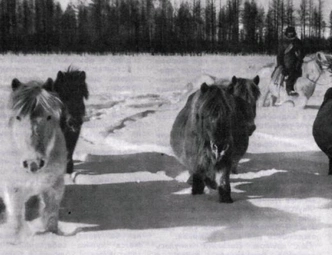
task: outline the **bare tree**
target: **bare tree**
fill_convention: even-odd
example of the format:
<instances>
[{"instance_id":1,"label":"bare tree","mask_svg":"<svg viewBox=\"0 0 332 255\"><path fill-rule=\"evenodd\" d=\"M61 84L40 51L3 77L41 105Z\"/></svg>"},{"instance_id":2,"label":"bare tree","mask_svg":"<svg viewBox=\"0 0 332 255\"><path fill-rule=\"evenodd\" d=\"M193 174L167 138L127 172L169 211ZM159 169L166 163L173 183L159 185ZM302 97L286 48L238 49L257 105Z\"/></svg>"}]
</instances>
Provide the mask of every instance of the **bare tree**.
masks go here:
<instances>
[{"instance_id":1,"label":"bare tree","mask_svg":"<svg viewBox=\"0 0 332 255\"><path fill-rule=\"evenodd\" d=\"M308 20L308 0L301 0L300 6L299 13L301 28L301 37L304 38L306 37L307 24Z\"/></svg>"}]
</instances>

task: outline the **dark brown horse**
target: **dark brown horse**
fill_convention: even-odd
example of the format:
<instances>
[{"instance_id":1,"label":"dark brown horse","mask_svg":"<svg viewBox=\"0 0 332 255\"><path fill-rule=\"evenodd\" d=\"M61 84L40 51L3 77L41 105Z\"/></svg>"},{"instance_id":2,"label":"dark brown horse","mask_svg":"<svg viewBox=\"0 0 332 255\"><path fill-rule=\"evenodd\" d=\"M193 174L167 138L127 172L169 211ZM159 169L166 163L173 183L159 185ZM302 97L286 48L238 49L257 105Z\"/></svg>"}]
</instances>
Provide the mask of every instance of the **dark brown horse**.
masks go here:
<instances>
[{"instance_id":1,"label":"dark brown horse","mask_svg":"<svg viewBox=\"0 0 332 255\"><path fill-rule=\"evenodd\" d=\"M318 112L315 120L313 126L313 136L318 146L327 156L329 160L329 170L328 174L332 176L332 88L328 88L325 94L324 100Z\"/></svg>"},{"instance_id":2,"label":"dark brown horse","mask_svg":"<svg viewBox=\"0 0 332 255\"><path fill-rule=\"evenodd\" d=\"M68 153L67 157L68 161L67 166L67 173L72 174L74 166L72 157L80 134L81 128L85 114L85 108L84 99L88 99L89 95L88 88L86 82L86 76L85 72L73 69L69 67L66 72L59 71L56 79L53 86L52 90L58 94L63 104L63 108L60 122L61 128L64 134Z\"/></svg>"},{"instance_id":3,"label":"dark brown horse","mask_svg":"<svg viewBox=\"0 0 332 255\"><path fill-rule=\"evenodd\" d=\"M259 95L258 85L259 79L257 76L254 80L250 80L233 77L232 81L227 88L215 85L209 86L203 83L200 89L189 96L188 100L185 106L178 115L172 127L170 143L175 155L182 164L189 169L192 176L192 194L202 194L206 185L212 188L217 188L218 182L219 202L232 203L229 175L232 169L236 169L236 165L247 149L248 145L249 137L255 129L254 119L256 115L256 101ZM219 180L215 178L217 174L221 175Z\"/></svg>"}]
</instances>

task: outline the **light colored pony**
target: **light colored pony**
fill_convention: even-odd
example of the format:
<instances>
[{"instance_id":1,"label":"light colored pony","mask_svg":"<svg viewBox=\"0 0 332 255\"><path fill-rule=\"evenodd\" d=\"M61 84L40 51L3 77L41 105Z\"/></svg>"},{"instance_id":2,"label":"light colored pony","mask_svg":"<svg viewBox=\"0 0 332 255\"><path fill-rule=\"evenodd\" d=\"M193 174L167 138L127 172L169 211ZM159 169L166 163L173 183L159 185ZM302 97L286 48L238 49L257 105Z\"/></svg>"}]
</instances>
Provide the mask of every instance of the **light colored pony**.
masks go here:
<instances>
[{"instance_id":1,"label":"light colored pony","mask_svg":"<svg viewBox=\"0 0 332 255\"><path fill-rule=\"evenodd\" d=\"M259 103L259 106L272 106L281 105L287 102L291 102L296 107L304 108L307 104L309 98L313 95L316 85L329 85L331 81L330 75L331 75L332 58L329 56L321 52L316 52L318 53L306 56L302 65L302 77L298 78L294 86L294 88L298 95L290 96L286 93L285 85L275 81L271 78L272 74L275 69L275 65L270 65L262 68L258 74L261 78L261 84L262 82L261 90L263 95L262 99Z\"/></svg>"},{"instance_id":2,"label":"light colored pony","mask_svg":"<svg viewBox=\"0 0 332 255\"><path fill-rule=\"evenodd\" d=\"M14 243L22 241L34 232L26 218L35 212L38 225L38 232L44 232L48 231L60 234L58 227L59 208L64 192L64 176L67 160L67 154L65 140L59 124L62 104L58 97L48 92L45 87L50 86L53 81L49 78L44 85L35 81L24 84L14 78L11 85L12 89L8 110L9 118L8 132L3 139L3 148L0 155L1 163L0 197L4 205L4 231L0 230L8 242Z\"/></svg>"}]
</instances>

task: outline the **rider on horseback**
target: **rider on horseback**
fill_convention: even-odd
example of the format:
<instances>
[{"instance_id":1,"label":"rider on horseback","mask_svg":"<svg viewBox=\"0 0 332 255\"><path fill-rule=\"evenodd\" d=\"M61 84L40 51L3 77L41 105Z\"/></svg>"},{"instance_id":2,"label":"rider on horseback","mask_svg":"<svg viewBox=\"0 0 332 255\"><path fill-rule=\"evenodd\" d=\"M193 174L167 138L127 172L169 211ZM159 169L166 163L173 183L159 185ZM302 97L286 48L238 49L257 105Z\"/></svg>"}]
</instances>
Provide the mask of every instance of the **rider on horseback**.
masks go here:
<instances>
[{"instance_id":1,"label":"rider on horseback","mask_svg":"<svg viewBox=\"0 0 332 255\"><path fill-rule=\"evenodd\" d=\"M281 67L281 72L285 78L286 84L286 90L289 95L293 95L298 94L294 90L294 85L296 81L302 74L302 65L304 56L302 43L300 39L296 36L296 32L294 27L289 26L285 29L284 38L279 44L277 59L277 67Z\"/></svg>"}]
</instances>

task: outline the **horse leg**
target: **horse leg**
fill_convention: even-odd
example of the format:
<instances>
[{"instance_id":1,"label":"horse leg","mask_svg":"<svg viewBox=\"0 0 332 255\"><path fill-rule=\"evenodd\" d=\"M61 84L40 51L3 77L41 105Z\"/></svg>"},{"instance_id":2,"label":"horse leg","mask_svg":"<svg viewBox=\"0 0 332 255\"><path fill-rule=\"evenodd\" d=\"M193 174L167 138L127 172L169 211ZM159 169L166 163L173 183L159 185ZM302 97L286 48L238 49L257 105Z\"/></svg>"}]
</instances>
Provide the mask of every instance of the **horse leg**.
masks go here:
<instances>
[{"instance_id":1,"label":"horse leg","mask_svg":"<svg viewBox=\"0 0 332 255\"><path fill-rule=\"evenodd\" d=\"M204 179L201 173L194 173L192 177L192 183L193 181L192 188L192 195L203 194L205 186Z\"/></svg>"},{"instance_id":2,"label":"horse leg","mask_svg":"<svg viewBox=\"0 0 332 255\"><path fill-rule=\"evenodd\" d=\"M332 175L332 157L329 157L329 170L328 175Z\"/></svg>"},{"instance_id":3,"label":"horse leg","mask_svg":"<svg viewBox=\"0 0 332 255\"><path fill-rule=\"evenodd\" d=\"M219 193L219 202L224 203L233 203L233 201L231 197L230 176L230 173L232 168L232 164L231 160L227 160L230 161L225 163L225 164L217 175L219 178L219 185L218 189Z\"/></svg>"},{"instance_id":4,"label":"horse leg","mask_svg":"<svg viewBox=\"0 0 332 255\"><path fill-rule=\"evenodd\" d=\"M277 97L271 94L271 105L274 106L282 104L282 100L281 102L280 96L278 97Z\"/></svg>"},{"instance_id":5,"label":"horse leg","mask_svg":"<svg viewBox=\"0 0 332 255\"><path fill-rule=\"evenodd\" d=\"M26 200L25 192L19 188L13 187L6 187L4 194L3 202L4 202L6 209L7 227L8 231L7 232L9 240L7 241L10 243L18 243L22 241L26 237L30 234L29 228L25 220L25 198Z\"/></svg>"},{"instance_id":6,"label":"horse leg","mask_svg":"<svg viewBox=\"0 0 332 255\"><path fill-rule=\"evenodd\" d=\"M296 107L301 109L305 108L308 102L308 99L303 92L304 91L297 91L298 95L293 101Z\"/></svg>"},{"instance_id":7,"label":"horse leg","mask_svg":"<svg viewBox=\"0 0 332 255\"><path fill-rule=\"evenodd\" d=\"M44 206L41 213L42 217L42 221L44 226L44 231L49 231L56 234L61 234L61 230L60 232L58 228L59 212L60 204L64 191L64 184L63 180L57 180L61 183L56 184L59 186L46 191L42 194L42 198L44 205Z\"/></svg>"},{"instance_id":8,"label":"horse leg","mask_svg":"<svg viewBox=\"0 0 332 255\"><path fill-rule=\"evenodd\" d=\"M0 197L0 225L4 223L6 218L6 206L2 197Z\"/></svg>"},{"instance_id":9,"label":"horse leg","mask_svg":"<svg viewBox=\"0 0 332 255\"><path fill-rule=\"evenodd\" d=\"M240 160L233 160L232 168L231 169L231 173L236 174L238 174L238 170L237 169L239 161Z\"/></svg>"},{"instance_id":10,"label":"horse leg","mask_svg":"<svg viewBox=\"0 0 332 255\"><path fill-rule=\"evenodd\" d=\"M267 107L271 106L271 92L268 90L264 96L262 100L262 107Z\"/></svg>"},{"instance_id":11,"label":"horse leg","mask_svg":"<svg viewBox=\"0 0 332 255\"><path fill-rule=\"evenodd\" d=\"M73 153L68 151L67 157L67 161L66 172L68 174L72 174L74 170L74 166L73 159L72 160Z\"/></svg>"},{"instance_id":12,"label":"horse leg","mask_svg":"<svg viewBox=\"0 0 332 255\"><path fill-rule=\"evenodd\" d=\"M80 132L80 128L78 128L74 131L68 130L65 132L66 145L67 149L67 166L66 171L68 174L72 174L74 170L73 155L79 136Z\"/></svg>"}]
</instances>

